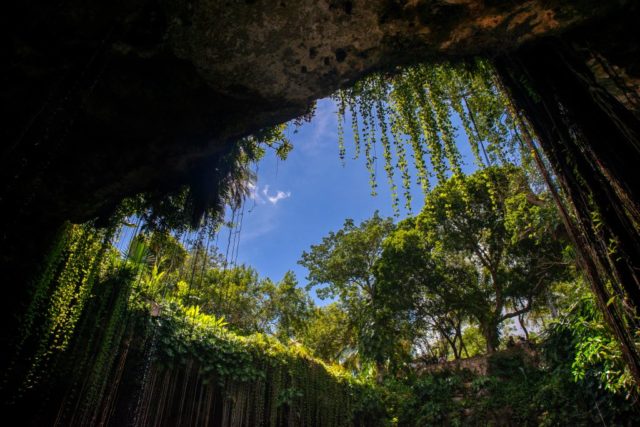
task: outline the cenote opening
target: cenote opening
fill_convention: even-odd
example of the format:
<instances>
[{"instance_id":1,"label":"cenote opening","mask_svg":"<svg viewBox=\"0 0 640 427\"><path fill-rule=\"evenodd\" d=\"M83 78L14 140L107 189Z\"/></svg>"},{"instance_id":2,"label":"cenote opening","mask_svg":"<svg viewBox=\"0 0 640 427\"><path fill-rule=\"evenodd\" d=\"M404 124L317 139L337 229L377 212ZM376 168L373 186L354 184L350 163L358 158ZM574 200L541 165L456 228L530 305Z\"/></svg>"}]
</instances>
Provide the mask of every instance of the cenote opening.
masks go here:
<instances>
[{"instance_id":1,"label":"cenote opening","mask_svg":"<svg viewBox=\"0 0 640 427\"><path fill-rule=\"evenodd\" d=\"M640 199L635 175L640 159L639 6L634 1L395 1L203 2L135 0L126 4L27 2L8 12L2 22L6 45L2 84L4 126L0 175L2 295L2 403L7 423L18 425L205 426L495 426L636 425L640 420L638 389L640 382Z\"/></svg>"}]
</instances>

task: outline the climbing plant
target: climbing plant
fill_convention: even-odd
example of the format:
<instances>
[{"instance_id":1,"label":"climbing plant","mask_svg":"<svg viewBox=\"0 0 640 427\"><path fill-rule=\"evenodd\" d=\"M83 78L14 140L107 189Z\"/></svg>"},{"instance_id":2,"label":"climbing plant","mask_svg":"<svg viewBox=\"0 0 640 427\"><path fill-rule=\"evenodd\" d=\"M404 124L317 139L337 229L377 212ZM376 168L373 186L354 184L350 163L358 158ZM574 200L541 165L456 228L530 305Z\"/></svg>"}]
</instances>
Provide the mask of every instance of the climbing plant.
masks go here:
<instances>
[{"instance_id":1,"label":"climbing plant","mask_svg":"<svg viewBox=\"0 0 640 427\"><path fill-rule=\"evenodd\" d=\"M35 295L24 319L23 334L15 351L15 357L30 361L20 388L23 392L37 383L45 371L55 359L59 355L67 350L89 297L101 273L101 263L113 232L111 229L97 231L89 225L64 227L49 261L37 283ZM32 353L23 351L25 343L31 343Z\"/></svg>"},{"instance_id":2,"label":"climbing plant","mask_svg":"<svg viewBox=\"0 0 640 427\"><path fill-rule=\"evenodd\" d=\"M178 421L203 416L220 417L221 425L303 425L314 426L375 425L383 420L370 417L372 413L384 414L380 397L376 397L375 385L371 377L353 375L340 366L328 364L312 357L303 346L285 346L276 339L262 334L240 336L228 330L222 320L174 302L168 302L162 316L151 320L157 323L159 345L158 362L151 371L155 380L147 382L143 392L145 396L142 410L149 422L161 422L156 408L163 405ZM211 405L205 402L192 407L175 404L180 400L163 390L165 386L169 390L180 390L183 386L191 398L208 400L221 393L224 400L217 416L210 408L205 414L197 415L199 411Z\"/></svg>"}]
</instances>

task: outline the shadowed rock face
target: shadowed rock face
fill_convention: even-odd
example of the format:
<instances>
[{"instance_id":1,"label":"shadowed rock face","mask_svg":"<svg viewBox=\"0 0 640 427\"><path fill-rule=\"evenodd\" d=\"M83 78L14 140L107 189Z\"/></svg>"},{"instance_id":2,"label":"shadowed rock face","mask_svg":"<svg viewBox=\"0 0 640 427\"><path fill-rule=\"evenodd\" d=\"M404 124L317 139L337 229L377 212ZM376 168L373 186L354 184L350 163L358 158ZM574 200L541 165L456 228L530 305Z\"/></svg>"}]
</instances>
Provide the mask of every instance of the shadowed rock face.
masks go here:
<instances>
[{"instance_id":1,"label":"shadowed rock face","mask_svg":"<svg viewBox=\"0 0 640 427\"><path fill-rule=\"evenodd\" d=\"M243 95L304 105L330 92L372 69L397 65L435 54L462 55L509 49L535 37L564 29L597 11L570 7L559 7L559 2L524 1L504 6L505 2L463 1L327 1L308 0L291 2L247 2L235 4L211 1L188 5L173 1L172 18L168 28L169 43L175 55L193 63L211 87L234 96Z\"/></svg>"},{"instance_id":2,"label":"shadowed rock face","mask_svg":"<svg viewBox=\"0 0 640 427\"><path fill-rule=\"evenodd\" d=\"M388 69L427 58L503 52L540 36L555 34L599 16L618 6L615 2L530 0L513 2L470 0L393 1L387 0L205 1L127 1L22 2L14 13L4 15L9 67L3 70L2 93L7 123L3 128L2 206L17 212L16 226L28 216L31 222L53 224L65 219L82 221L112 207L121 197L152 189L163 191L188 182L225 144L262 127L279 123L305 113L314 101L376 69Z\"/></svg>"}]
</instances>

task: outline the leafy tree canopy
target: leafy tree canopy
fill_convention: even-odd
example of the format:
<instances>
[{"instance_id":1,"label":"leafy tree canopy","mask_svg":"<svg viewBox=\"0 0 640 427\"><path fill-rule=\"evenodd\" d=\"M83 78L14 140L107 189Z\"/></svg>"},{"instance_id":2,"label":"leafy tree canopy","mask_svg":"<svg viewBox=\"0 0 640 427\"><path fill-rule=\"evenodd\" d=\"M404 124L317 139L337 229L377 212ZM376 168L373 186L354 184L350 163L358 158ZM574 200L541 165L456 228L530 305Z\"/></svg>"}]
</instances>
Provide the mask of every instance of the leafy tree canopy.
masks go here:
<instances>
[{"instance_id":1,"label":"leafy tree canopy","mask_svg":"<svg viewBox=\"0 0 640 427\"><path fill-rule=\"evenodd\" d=\"M456 175L435 187L428 196L423 211L415 218L401 223L397 231L386 243L378 273L385 284L385 293L392 299L399 294L410 301L408 306L416 312L433 316L458 316L458 322L467 316L478 322L490 351L495 350L499 342L499 328L501 323L531 310L554 282L562 279L568 269L563 260L563 242L555 232L558 226L554 208L543 194L536 194L530 188L522 171L515 167L492 167L467 176Z\"/></svg>"}]
</instances>

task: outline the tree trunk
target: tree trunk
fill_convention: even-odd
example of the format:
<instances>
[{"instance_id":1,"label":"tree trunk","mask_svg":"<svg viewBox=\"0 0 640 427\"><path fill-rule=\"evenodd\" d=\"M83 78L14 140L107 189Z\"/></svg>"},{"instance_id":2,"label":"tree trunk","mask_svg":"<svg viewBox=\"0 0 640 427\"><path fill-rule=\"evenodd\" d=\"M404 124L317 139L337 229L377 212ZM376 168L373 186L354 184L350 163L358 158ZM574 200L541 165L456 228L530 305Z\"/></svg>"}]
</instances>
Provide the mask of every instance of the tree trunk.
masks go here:
<instances>
[{"instance_id":1,"label":"tree trunk","mask_svg":"<svg viewBox=\"0 0 640 427\"><path fill-rule=\"evenodd\" d=\"M454 334L453 338L448 335L446 325L442 326L438 325L436 326L439 331L441 336L452 349L454 356L455 359L459 359L459 356L458 351L456 345L456 341L457 335Z\"/></svg>"},{"instance_id":2,"label":"tree trunk","mask_svg":"<svg viewBox=\"0 0 640 427\"><path fill-rule=\"evenodd\" d=\"M524 317L523 313L522 315L517 315L519 324L525 335L525 338L528 342L529 340L529 334Z\"/></svg>"},{"instance_id":3,"label":"tree trunk","mask_svg":"<svg viewBox=\"0 0 640 427\"><path fill-rule=\"evenodd\" d=\"M459 323L457 324L456 325L456 336L458 344L457 359L461 358L464 350L466 353L466 347L465 347L462 335L461 324ZM468 354L467 352L467 356L468 358Z\"/></svg>"},{"instance_id":4,"label":"tree trunk","mask_svg":"<svg viewBox=\"0 0 640 427\"><path fill-rule=\"evenodd\" d=\"M488 354L494 353L498 348L499 344L499 339L498 324L492 320L486 321L488 322L481 323L480 328L482 334L486 342L486 348Z\"/></svg>"}]
</instances>

